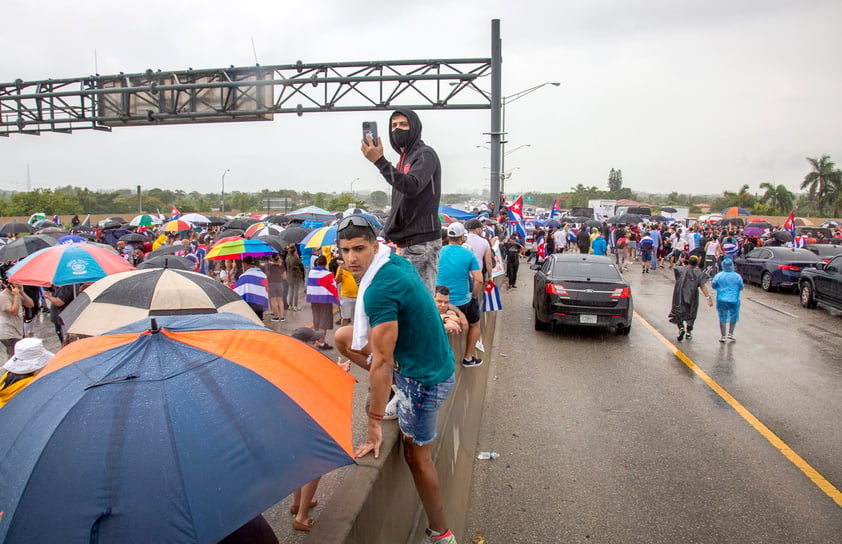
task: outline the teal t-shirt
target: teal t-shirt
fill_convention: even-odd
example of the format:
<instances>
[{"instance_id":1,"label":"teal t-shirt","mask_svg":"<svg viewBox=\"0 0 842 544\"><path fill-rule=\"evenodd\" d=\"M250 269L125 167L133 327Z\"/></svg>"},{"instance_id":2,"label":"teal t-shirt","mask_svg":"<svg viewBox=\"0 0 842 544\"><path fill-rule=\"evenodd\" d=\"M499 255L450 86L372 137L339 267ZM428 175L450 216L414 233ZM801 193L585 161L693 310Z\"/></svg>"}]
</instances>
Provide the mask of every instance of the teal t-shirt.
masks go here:
<instances>
[{"instance_id":1,"label":"teal t-shirt","mask_svg":"<svg viewBox=\"0 0 842 544\"><path fill-rule=\"evenodd\" d=\"M441 249L436 284L447 286L450 291L450 303L456 306L461 306L470 302L472 295L472 288L473 284L471 271L480 270L479 264L473 252L459 245L449 244Z\"/></svg>"},{"instance_id":2,"label":"teal t-shirt","mask_svg":"<svg viewBox=\"0 0 842 544\"><path fill-rule=\"evenodd\" d=\"M364 297L365 310L372 327L395 320L398 324L398 336L394 351L394 359L399 366L401 375L418 381L424 385L430 386L445 382L454 372L454 358L435 303L414 266L404 258L391 254L388 262L382 266L365 292Z\"/></svg>"}]
</instances>

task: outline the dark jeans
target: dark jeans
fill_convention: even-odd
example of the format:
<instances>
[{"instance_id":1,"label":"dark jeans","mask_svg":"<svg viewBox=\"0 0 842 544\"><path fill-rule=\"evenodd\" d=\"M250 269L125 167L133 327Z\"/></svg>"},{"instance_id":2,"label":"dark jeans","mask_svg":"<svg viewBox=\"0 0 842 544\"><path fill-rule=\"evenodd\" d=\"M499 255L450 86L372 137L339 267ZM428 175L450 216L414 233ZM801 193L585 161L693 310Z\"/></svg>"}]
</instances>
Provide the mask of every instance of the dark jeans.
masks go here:
<instances>
[{"instance_id":1,"label":"dark jeans","mask_svg":"<svg viewBox=\"0 0 842 544\"><path fill-rule=\"evenodd\" d=\"M519 265L518 261L513 263L507 263L506 273L507 275L509 285L511 286L516 284L518 269Z\"/></svg>"}]
</instances>

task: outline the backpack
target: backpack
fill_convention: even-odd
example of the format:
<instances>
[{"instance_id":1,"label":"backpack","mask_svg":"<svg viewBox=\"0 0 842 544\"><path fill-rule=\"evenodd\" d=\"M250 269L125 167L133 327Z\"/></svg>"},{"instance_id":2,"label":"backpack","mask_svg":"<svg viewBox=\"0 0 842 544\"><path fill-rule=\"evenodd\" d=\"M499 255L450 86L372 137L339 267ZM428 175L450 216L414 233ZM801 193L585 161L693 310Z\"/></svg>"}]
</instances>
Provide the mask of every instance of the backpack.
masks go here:
<instances>
[{"instance_id":1,"label":"backpack","mask_svg":"<svg viewBox=\"0 0 842 544\"><path fill-rule=\"evenodd\" d=\"M628 241L626 237L622 237L617 240L616 245L617 248L622 249L627 247L627 243Z\"/></svg>"}]
</instances>

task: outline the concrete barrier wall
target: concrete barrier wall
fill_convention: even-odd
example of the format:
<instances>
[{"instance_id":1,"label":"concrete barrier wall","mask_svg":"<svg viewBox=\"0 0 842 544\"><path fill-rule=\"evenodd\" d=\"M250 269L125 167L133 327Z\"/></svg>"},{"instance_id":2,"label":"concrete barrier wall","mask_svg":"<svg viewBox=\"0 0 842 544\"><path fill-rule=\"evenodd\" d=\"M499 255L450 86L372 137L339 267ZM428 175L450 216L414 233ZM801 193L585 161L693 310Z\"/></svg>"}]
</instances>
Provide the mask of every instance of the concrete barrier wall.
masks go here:
<instances>
[{"instance_id":1,"label":"concrete barrier wall","mask_svg":"<svg viewBox=\"0 0 842 544\"><path fill-rule=\"evenodd\" d=\"M410 472L404 460L400 434L396 421L383 423L383 445L378 460L369 455L350 471L332 497L309 536L307 542L347 544L390 543L417 544L423 538L426 521ZM483 313L484 364L476 368L466 369L460 366L465 344L465 335L450 336L451 346L454 352L456 385L440 414L437 439L433 447L434 461L438 471L447 520L458 541L467 541L464 534L472 471L493 346L497 312Z\"/></svg>"}]
</instances>

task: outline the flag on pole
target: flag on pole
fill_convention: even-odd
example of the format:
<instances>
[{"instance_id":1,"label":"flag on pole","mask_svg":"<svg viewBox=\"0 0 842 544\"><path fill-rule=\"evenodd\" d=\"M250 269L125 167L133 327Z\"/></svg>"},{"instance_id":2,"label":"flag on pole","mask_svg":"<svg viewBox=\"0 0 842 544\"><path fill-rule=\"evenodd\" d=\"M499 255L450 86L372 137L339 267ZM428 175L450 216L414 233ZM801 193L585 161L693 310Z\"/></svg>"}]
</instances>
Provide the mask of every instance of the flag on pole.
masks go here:
<instances>
[{"instance_id":1,"label":"flag on pole","mask_svg":"<svg viewBox=\"0 0 842 544\"><path fill-rule=\"evenodd\" d=\"M499 289L493 281L488 281L484 290L482 310L484 312L498 311L502 310L502 306Z\"/></svg>"},{"instance_id":2,"label":"flag on pole","mask_svg":"<svg viewBox=\"0 0 842 544\"><path fill-rule=\"evenodd\" d=\"M165 216L161 213L159 209L156 209L158 220L159 218L162 222L166 220Z\"/></svg>"},{"instance_id":3,"label":"flag on pole","mask_svg":"<svg viewBox=\"0 0 842 544\"><path fill-rule=\"evenodd\" d=\"M181 216L181 212L179 211L175 205L172 205L171 210L171 219L177 219Z\"/></svg>"},{"instance_id":4,"label":"flag on pole","mask_svg":"<svg viewBox=\"0 0 842 544\"><path fill-rule=\"evenodd\" d=\"M783 228L788 231L792 234L793 238L795 237L795 222L794 211L792 211L784 223Z\"/></svg>"},{"instance_id":5,"label":"flag on pole","mask_svg":"<svg viewBox=\"0 0 842 544\"><path fill-rule=\"evenodd\" d=\"M550 216L548 216L552 219L557 215L561 216L561 210L559 206L558 200L555 200L551 209Z\"/></svg>"}]
</instances>

